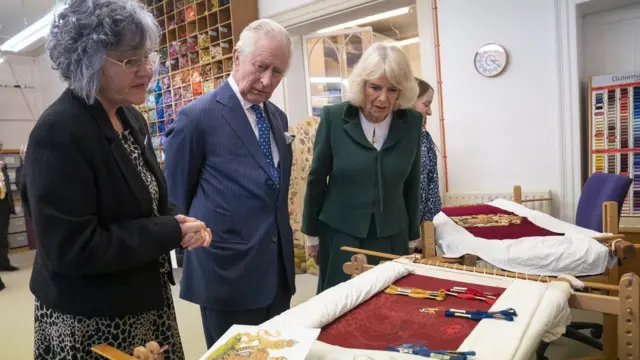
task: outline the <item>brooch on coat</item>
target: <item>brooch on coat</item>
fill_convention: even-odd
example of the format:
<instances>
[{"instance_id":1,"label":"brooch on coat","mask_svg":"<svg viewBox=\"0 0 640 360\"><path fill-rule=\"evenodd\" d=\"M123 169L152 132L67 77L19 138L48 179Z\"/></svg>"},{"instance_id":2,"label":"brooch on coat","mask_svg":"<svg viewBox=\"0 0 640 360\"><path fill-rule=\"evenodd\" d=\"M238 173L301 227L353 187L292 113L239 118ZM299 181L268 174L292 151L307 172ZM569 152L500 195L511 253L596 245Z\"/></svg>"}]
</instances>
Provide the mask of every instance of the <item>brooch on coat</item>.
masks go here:
<instances>
[{"instance_id":1,"label":"brooch on coat","mask_svg":"<svg viewBox=\"0 0 640 360\"><path fill-rule=\"evenodd\" d=\"M284 133L286 144L288 145L292 143L295 139L296 135L288 132L286 132Z\"/></svg>"}]
</instances>

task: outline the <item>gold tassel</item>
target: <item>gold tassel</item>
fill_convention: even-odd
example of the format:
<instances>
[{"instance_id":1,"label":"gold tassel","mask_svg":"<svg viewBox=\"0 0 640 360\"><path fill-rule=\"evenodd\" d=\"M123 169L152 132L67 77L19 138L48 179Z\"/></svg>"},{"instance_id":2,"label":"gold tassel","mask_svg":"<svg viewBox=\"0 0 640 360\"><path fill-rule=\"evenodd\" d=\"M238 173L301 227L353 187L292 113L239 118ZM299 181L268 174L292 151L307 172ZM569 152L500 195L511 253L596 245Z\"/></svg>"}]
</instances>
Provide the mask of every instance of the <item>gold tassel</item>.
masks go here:
<instances>
[{"instance_id":1,"label":"gold tassel","mask_svg":"<svg viewBox=\"0 0 640 360\"><path fill-rule=\"evenodd\" d=\"M415 298L426 299L431 299L439 301L445 300L446 296L445 290L441 290L433 291L425 290L414 288L403 287L399 287L392 285L385 289L385 293L393 295L404 295Z\"/></svg>"}]
</instances>

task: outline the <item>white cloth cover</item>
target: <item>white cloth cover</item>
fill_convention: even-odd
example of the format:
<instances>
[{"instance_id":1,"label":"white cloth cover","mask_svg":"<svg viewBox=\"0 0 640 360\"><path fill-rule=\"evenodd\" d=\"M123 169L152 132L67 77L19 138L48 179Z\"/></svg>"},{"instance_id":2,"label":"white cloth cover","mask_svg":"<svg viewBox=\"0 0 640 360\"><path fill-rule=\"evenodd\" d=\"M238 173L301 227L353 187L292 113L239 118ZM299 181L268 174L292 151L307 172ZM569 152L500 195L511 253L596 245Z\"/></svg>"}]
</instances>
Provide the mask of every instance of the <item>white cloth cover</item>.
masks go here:
<instances>
[{"instance_id":1,"label":"white cloth cover","mask_svg":"<svg viewBox=\"0 0 640 360\"><path fill-rule=\"evenodd\" d=\"M284 327L321 328L390 285L398 279L410 273L490 286L505 287L505 291L491 309L492 311L514 308L519 316L512 322L488 319L482 320L463 343L459 350L472 350L477 352L476 360L515 360L528 358L535 350L540 340L551 341L561 336L570 320L568 301L572 289L565 282L550 284L506 278L492 275L477 274L425 265L414 264L407 260L402 259L380 265L350 280L320 294L263 324L270 327ZM311 360L366 359L384 360L425 359L424 357L382 351L347 349L316 341L306 359Z\"/></svg>"},{"instance_id":2,"label":"white cloth cover","mask_svg":"<svg viewBox=\"0 0 640 360\"><path fill-rule=\"evenodd\" d=\"M446 257L458 257L467 254L475 255L494 266L514 272L537 275L558 276L564 274L583 276L602 274L606 268L612 266L617 259L609 254L609 250L590 237L604 235L557 219L551 216L505 199L497 199L488 204L527 218L536 225L556 233L564 233L564 236L528 237L515 240L489 240L474 236L442 212L434 218L435 236L436 242Z\"/></svg>"}]
</instances>

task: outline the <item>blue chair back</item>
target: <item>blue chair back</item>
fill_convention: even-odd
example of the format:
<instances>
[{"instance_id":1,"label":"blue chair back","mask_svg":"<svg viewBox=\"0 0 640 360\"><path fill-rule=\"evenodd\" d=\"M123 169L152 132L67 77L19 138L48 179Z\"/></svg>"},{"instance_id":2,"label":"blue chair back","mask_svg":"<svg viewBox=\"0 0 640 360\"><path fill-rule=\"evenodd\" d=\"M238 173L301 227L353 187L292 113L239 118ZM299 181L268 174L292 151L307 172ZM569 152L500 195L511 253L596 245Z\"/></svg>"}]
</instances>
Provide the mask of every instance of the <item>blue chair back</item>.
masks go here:
<instances>
[{"instance_id":1,"label":"blue chair back","mask_svg":"<svg viewBox=\"0 0 640 360\"><path fill-rule=\"evenodd\" d=\"M609 201L615 201L618 205L618 219L620 216L623 204L632 183L632 179L626 176L596 172L591 175L584 186L578 204L576 215L576 225L593 230L598 232L602 232L602 203Z\"/></svg>"}]
</instances>

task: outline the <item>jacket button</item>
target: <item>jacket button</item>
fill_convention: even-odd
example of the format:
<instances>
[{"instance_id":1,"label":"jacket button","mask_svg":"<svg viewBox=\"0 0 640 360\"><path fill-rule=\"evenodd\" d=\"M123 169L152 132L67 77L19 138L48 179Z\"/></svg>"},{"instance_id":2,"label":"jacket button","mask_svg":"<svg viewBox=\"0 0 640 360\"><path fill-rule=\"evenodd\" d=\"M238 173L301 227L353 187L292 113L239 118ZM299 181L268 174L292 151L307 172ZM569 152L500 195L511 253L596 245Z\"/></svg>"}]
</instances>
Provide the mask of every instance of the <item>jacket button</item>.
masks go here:
<instances>
[{"instance_id":1,"label":"jacket button","mask_svg":"<svg viewBox=\"0 0 640 360\"><path fill-rule=\"evenodd\" d=\"M270 188L275 188L276 186L275 182L273 180L269 179L266 181L266 185Z\"/></svg>"},{"instance_id":2,"label":"jacket button","mask_svg":"<svg viewBox=\"0 0 640 360\"><path fill-rule=\"evenodd\" d=\"M277 236L273 236L272 238L272 242L275 243L277 242Z\"/></svg>"}]
</instances>

